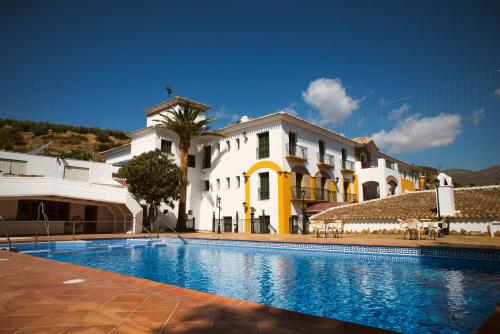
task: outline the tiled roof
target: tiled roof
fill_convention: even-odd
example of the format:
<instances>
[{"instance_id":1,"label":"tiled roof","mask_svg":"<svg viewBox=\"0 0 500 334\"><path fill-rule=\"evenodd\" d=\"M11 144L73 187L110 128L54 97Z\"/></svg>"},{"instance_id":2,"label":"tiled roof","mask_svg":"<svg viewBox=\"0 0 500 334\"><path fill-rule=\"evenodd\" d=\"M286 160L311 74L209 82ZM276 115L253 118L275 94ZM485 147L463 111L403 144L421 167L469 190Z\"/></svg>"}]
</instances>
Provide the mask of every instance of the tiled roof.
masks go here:
<instances>
[{"instance_id":1,"label":"tiled roof","mask_svg":"<svg viewBox=\"0 0 500 334\"><path fill-rule=\"evenodd\" d=\"M360 144L367 144L373 141L370 137L355 137L357 138L352 138L351 140Z\"/></svg>"},{"instance_id":2,"label":"tiled roof","mask_svg":"<svg viewBox=\"0 0 500 334\"><path fill-rule=\"evenodd\" d=\"M380 199L329 209L311 217L311 219L320 220L340 219L347 220L392 220L409 218L428 219L432 219L436 218L436 211L435 190L412 192ZM500 186L489 186L487 187L459 188L454 189L455 207L457 211L453 218L456 219L500 219Z\"/></svg>"},{"instance_id":3,"label":"tiled roof","mask_svg":"<svg viewBox=\"0 0 500 334\"><path fill-rule=\"evenodd\" d=\"M181 96L176 96L171 98L145 110L146 116L150 116L159 112L167 109L177 104L184 104L188 103L193 107L199 109L203 111L210 109L210 106Z\"/></svg>"}]
</instances>

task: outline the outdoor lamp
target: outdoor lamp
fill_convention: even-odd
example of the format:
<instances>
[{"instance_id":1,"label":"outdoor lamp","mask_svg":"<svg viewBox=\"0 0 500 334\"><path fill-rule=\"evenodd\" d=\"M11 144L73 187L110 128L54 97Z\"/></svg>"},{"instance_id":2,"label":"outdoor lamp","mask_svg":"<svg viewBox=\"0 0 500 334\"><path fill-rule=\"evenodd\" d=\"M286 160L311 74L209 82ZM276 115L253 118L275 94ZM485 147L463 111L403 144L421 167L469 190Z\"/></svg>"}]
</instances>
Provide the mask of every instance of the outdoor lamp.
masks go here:
<instances>
[{"instance_id":1,"label":"outdoor lamp","mask_svg":"<svg viewBox=\"0 0 500 334\"><path fill-rule=\"evenodd\" d=\"M301 194L302 194L302 198L306 197L305 196L306 190L304 189L302 189Z\"/></svg>"},{"instance_id":2,"label":"outdoor lamp","mask_svg":"<svg viewBox=\"0 0 500 334\"><path fill-rule=\"evenodd\" d=\"M245 200L243 203L244 212L247 212L247 204Z\"/></svg>"},{"instance_id":3,"label":"outdoor lamp","mask_svg":"<svg viewBox=\"0 0 500 334\"><path fill-rule=\"evenodd\" d=\"M434 181L436 189L437 188L439 188L440 184L440 180L436 178Z\"/></svg>"},{"instance_id":4,"label":"outdoor lamp","mask_svg":"<svg viewBox=\"0 0 500 334\"><path fill-rule=\"evenodd\" d=\"M438 220L439 221L441 217L440 216L440 211L439 194L439 189L440 183L439 179L436 178L434 181L436 189L437 206L437 210Z\"/></svg>"},{"instance_id":5,"label":"outdoor lamp","mask_svg":"<svg viewBox=\"0 0 500 334\"><path fill-rule=\"evenodd\" d=\"M335 183L338 183L339 179L339 177L336 177L335 179Z\"/></svg>"}]
</instances>

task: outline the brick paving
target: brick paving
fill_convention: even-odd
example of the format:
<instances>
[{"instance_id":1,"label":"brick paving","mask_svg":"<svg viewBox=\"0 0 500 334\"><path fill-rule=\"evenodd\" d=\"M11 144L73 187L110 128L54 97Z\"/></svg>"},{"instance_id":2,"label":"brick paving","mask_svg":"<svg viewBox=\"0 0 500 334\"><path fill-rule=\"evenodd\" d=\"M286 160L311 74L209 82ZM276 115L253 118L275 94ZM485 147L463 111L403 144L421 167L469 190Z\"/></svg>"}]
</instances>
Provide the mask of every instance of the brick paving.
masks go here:
<instances>
[{"instance_id":1,"label":"brick paving","mask_svg":"<svg viewBox=\"0 0 500 334\"><path fill-rule=\"evenodd\" d=\"M138 278L11 252L0 251L0 334L15 333L210 333L316 333L388 333L390 332L356 324L302 314L269 307L249 302L173 286ZM81 284L66 284L62 282L76 279L84 279Z\"/></svg>"}]
</instances>

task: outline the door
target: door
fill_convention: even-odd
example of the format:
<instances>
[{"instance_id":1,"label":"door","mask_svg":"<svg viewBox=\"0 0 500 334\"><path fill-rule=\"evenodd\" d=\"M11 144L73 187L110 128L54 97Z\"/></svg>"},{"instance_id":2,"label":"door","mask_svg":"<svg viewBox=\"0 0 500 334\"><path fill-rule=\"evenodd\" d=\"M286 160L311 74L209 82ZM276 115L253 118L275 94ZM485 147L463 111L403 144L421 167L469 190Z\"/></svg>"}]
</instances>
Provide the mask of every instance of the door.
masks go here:
<instances>
[{"instance_id":1,"label":"door","mask_svg":"<svg viewBox=\"0 0 500 334\"><path fill-rule=\"evenodd\" d=\"M85 206L84 221L84 226L83 230L84 234L93 234L97 233L97 227L96 229L97 219L97 206Z\"/></svg>"},{"instance_id":2,"label":"door","mask_svg":"<svg viewBox=\"0 0 500 334\"><path fill-rule=\"evenodd\" d=\"M296 134L292 132L289 132L289 150L288 155L292 156L296 156L296 149L297 143Z\"/></svg>"},{"instance_id":3,"label":"door","mask_svg":"<svg viewBox=\"0 0 500 334\"><path fill-rule=\"evenodd\" d=\"M269 234L270 232L270 216L266 215L264 215L259 217L260 227L260 233L265 234Z\"/></svg>"},{"instance_id":4,"label":"door","mask_svg":"<svg viewBox=\"0 0 500 334\"><path fill-rule=\"evenodd\" d=\"M349 181L344 181L343 183L344 197L344 201L346 201L346 202L350 200L349 191L349 185L350 185Z\"/></svg>"},{"instance_id":5,"label":"door","mask_svg":"<svg viewBox=\"0 0 500 334\"><path fill-rule=\"evenodd\" d=\"M223 232L232 232L232 217L230 216L227 216L223 217Z\"/></svg>"}]
</instances>

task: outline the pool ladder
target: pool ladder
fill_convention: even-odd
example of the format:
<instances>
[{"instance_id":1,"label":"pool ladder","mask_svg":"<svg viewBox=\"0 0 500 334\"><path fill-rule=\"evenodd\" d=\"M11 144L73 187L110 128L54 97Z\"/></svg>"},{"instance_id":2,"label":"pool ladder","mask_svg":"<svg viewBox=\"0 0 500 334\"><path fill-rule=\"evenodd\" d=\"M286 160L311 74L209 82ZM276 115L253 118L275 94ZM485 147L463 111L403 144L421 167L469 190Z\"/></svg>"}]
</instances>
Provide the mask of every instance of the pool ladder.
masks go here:
<instances>
[{"instance_id":1,"label":"pool ladder","mask_svg":"<svg viewBox=\"0 0 500 334\"><path fill-rule=\"evenodd\" d=\"M2 221L3 228L8 242L8 250L10 251L12 250L12 246L9 233L8 230L7 224L3 217L1 215L0 217L0 221Z\"/></svg>"},{"instance_id":2,"label":"pool ladder","mask_svg":"<svg viewBox=\"0 0 500 334\"><path fill-rule=\"evenodd\" d=\"M51 252L50 243L50 226L49 221L44 208L44 203L40 201L38 208L38 215L37 220L40 221L40 217L42 216L45 226L47 237L48 252L50 257ZM38 244L38 228L36 229L35 242L35 248L37 248Z\"/></svg>"}]
</instances>

